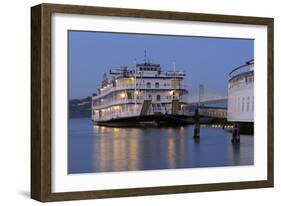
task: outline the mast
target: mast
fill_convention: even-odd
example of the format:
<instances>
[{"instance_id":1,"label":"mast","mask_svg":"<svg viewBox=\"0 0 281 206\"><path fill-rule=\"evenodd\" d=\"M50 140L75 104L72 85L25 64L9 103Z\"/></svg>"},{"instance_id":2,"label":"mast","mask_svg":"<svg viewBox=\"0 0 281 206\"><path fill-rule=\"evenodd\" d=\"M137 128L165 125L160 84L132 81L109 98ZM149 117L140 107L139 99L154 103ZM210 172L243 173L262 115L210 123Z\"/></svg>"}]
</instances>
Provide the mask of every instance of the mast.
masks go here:
<instances>
[{"instance_id":1,"label":"mast","mask_svg":"<svg viewBox=\"0 0 281 206\"><path fill-rule=\"evenodd\" d=\"M173 70L174 74L173 77L174 85L174 89L176 89L175 81L176 77L176 66L174 61L173 64Z\"/></svg>"},{"instance_id":2,"label":"mast","mask_svg":"<svg viewBox=\"0 0 281 206\"><path fill-rule=\"evenodd\" d=\"M147 56L146 51L146 50L145 48L144 53L144 61L146 65Z\"/></svg>"}]
</instances>

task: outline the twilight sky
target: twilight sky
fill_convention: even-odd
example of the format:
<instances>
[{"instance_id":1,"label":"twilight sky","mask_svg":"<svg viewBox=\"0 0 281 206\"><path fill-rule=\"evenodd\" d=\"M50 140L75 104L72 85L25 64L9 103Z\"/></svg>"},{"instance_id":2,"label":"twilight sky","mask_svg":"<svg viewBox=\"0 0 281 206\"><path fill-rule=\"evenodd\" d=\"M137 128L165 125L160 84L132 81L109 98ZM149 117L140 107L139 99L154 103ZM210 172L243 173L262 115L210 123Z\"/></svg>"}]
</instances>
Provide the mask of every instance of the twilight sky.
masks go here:
<instances>
[{"instance_id":1,"label":"twilight sky","mask_svg":"<svg viewBox=\"0 0 281 206\"><path fill-rule=\"evenodd\" d=\"M254 58L254 40L242 39L210 38L182 36L152 35L126 34L114 33L69 31L69 99L79 98L83 98L96 92L97 87L101 82L104 73L109 71L110 68L124 66L128 66L132 68L135 60L139 63L143 63L144 59L144 51L147 50L147 55L153 63L159 63L163 70L173 70L173 62L175 62L177 70L185 71L187 76L185 82L189 89L191 98L197 98L199 84L204 84L205 92L205 96L221 95L227 95L227 87L228 73L234 68Z\"/></svg>"}]
</instances>

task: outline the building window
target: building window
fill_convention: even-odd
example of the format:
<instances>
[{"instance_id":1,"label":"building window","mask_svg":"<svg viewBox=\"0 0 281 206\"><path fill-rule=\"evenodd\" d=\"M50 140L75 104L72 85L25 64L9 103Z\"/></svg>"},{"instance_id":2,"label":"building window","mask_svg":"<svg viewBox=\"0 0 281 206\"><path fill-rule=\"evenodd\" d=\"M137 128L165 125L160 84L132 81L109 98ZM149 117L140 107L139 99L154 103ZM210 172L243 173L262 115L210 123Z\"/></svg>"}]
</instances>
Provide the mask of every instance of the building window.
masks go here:
<instances>
[{"instance_id":1,"label":"building window","mask_svg":"<svg viewBox=\"0 0 281 206\"><path fill-rule=\"evenodd\" d=\"M254 97L252 97L252 112L254 112Z\"/></svg>"},{"instance_id":2,"label":"building window","mask_svg":"<svg viewBox=\"0 0 281 206\"><path fill-rule=\"evenodd\" d=\"M147 88L151 88L151 83L149 82L147 82L146 86Z\"/></svg>"},{"instance_id":3,"label":"building window","mask_svg":"<svg viewBox=\"0 0 281 206\"><path fill-rule=\"evenodd\" d=\"M132 92L128 92L127 95L128 100L129 99L133 99L133 93Z\"/></svg>"},{"instance_id":4,"label":"building window","mask_svg":"<svg viewBox=\"0 0 281 206\"><path fill-rule=\"evenodd\" d=\"M152 98L152 95L148 95L148 97L151 101Z\"/></svg>"},{"instance_id":5,"label":"building window","mask_svg":"<svg viewBox=\"0 0 281 206\"><path fill-rule=\"evenodd\" d=\"M159 83L157 81L155 84L155 88L159 88Z\"/></svg>"},{"instance_id":6,"label":"building window","mask_svg":"<svg viewBox=\"0 0 281 206\"><path fill-rule=\"evenodd\" d=\"M238 110L236 111L240 112L240 97L238 97Z\"/></svg>"},{"instance_id":7,"label":"building window","mask_svg":"<svg viewBox=\"0 0 281 206\"><path fill-rule=\"evenodd\" d=\"M124 100L126 96L126 94L127 93L124 92L120 93L120 96L122 100Z\"/></svg>"},{"instance_id":8,"label":"building window","mask_svg":"<svg viewBox=\"0 0 281 206\"><path fill-rule=\"evenodd\" d=\"M159 101L161 100L161 96L159 95L157 95L156 100Z\"/></svg>"},{"instance_id":9,"label":"building window","mask_svg":"<svg viewBox=\"0 0 281 206\"><path fill-rule=\"evenodd\" d=\"M244 96L242 99L242 112L244 112Z\"/></svg>"},{"instance_id":10,"label":"building window","mask_svg":"<svg viewBox=\"0 0 281 206\"><path fill-rule=\"evenodd\" d=\"M172 95L172 99L175 99L175 92L173 90Z\"/></svg>"},{"instance_id":11,"label":"building window","mask_svg":"<svg viewBox=\"0 0 281 206\"><path fill-rule=\"evenodd\" d=\"M249 112L249 105L250 107L249 97L247 97L247 112Z\"/></svg>"}]
</instances>

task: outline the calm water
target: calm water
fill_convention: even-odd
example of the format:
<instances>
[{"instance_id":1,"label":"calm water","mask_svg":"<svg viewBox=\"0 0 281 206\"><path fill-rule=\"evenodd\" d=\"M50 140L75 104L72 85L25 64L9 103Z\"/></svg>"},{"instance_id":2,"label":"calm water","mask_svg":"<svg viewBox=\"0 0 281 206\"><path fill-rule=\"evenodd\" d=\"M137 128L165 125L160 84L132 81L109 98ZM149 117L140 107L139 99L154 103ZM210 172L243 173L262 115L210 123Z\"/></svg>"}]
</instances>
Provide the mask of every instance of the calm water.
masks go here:
<instances>
[{"instance_id":1,"label":"calm water","mask_svg":"<svg viewBox=\"0 0 281 206\"><path fill-rule=\"evenodd\" d=\"M252 165L254 157L254 143L253 136L245 135L241 135L240 140L240 144L235 145L231 143L231 134L219 128L213 128L210 126L201 127L201 137L199 142L195 142L193 138L193 126L173 128L149 128L145 129L137 128L111 128L92 125L91 119L69 119L68 165L68 173L75 173L106 172L117 171L140 170L173 169L174 168L188 168L203 167L226 166Z\"/></svg>"}]
</instances>

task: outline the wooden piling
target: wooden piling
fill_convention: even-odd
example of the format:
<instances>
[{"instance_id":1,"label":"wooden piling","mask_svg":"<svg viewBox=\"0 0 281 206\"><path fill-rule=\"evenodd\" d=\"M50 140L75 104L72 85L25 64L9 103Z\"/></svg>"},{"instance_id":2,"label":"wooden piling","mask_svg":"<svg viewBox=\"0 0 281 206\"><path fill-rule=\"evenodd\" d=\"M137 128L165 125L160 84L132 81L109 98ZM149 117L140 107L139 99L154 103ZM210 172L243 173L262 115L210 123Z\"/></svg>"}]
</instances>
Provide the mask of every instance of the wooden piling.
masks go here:
<instances>
[{"instance_id":1,"label":"wooden piling","mask_svg":"<svg viewBox=\"0 0 281 206\"><path fill-rule=\"evenodd\" d=\"M199 139L200 137L200 128L199 119L200 119L199 115L199 111L197 108L195 111L194 121L195 119L194 124L194 134L193 138L195 139Z\"/></svg>"},{"instance_id":2,"label":"wooden piling","mask_svg":"<svg viewBox=\"0 0 281 206\"><path fill-rule=\"evenodd\" d=\"M231 139L232 143L239 143L240 141L240 127L239 123L235 123L234 126L233 130L232 131L232 141Z\"/></svg>"}]
</instances>

